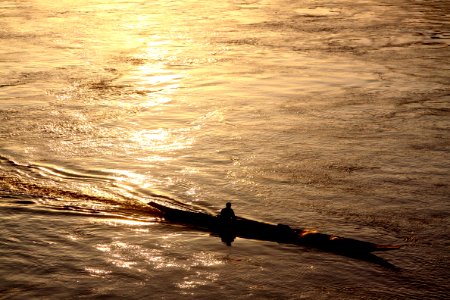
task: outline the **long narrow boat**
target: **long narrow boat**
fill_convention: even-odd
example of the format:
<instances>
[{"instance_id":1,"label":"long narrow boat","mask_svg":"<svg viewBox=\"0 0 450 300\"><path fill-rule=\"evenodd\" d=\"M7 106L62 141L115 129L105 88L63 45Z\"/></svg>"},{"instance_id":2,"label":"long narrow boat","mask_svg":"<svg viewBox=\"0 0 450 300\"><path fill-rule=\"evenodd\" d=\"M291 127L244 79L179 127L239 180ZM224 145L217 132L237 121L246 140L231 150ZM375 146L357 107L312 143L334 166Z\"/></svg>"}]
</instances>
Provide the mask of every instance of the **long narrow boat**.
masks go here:
<instances>
[{"instance_id":1,"label":"long narrow boat","mask_svg":"<svg viewBox=\"0 0 450 300\"><path fill-rule=\"evenodd\" d=\"M219 218L213 215L205 213L178 209L164 206L154 202L147 203L161 212L165 220L172 223L180 224L219 235L225 242L230 243L235 237L276 242L310 247L347 256L373 260L378 257L371 254L371 252L378 251L385 251L399 249L401 246L389 245L382 245L350 238L346 238L317 232L304 229L293 229L287 225L281 224L274 224L257 221L239 217L236 220L231 229L223 227Z\"/></svg>"}]
</instances>

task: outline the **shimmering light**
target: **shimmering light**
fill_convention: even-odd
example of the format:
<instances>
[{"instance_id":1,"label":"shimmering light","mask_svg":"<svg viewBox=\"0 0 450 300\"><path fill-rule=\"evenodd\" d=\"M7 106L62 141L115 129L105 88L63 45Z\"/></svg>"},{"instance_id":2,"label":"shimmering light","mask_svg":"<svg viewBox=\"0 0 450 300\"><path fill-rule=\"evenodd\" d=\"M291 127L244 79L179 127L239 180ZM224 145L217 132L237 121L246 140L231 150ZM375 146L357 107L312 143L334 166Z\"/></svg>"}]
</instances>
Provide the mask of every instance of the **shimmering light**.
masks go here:
<instances>
[{"instance_id":1,"label":"shimmering light","mask_svg":"<svg viewBox=\"0 0 450 300\"><path fill-rule=\"evenodd\" d=\"M151 130L144 130L136 131L131 138L131 140L139 144L143 148L156 151L171 151L183 149L187 148L191 146L194 140L193 138L189 136L189 130L172 130L161 128ZM154 155L153 158L157 158Z\"/></svg>"},{"instance_id":2,"label":"shimmering light","mask_svg":"<svg viewBox=\"0 0 450 300\"><path fill-rule=\"evenodd\" d=\"M126 219L114 219L106 221L107 224L116 226L117 225L121 225L138 226L145 226L151 224L148 222L141 221ZM146 232L148 230L141 230Z\"/></svg>"},{"instance_id":3,"label":"shimmering light","mask_svg":"<svg viewBox=\"0 0 450 300\"><path fill-rule=\"evenodd\" d=\"M103 244L97 245L96 249L103 252L110 254L107 259L110 263L118 267L131 269L138 263L134 258L134 251L136 247L123 242L117 242L117 241L110 244Z\"/></svg>"},{"instance_id":4,"label":"shimmering light","mask_svg":"<svg viewBox=\"0 0 450 300\"><path fill-rule=\"evenodd\" d=\"M136 262L127 261L121 260L112 260L111 262L116 266L124 268L132 268L135 264L136 266Z\"/></svg>"},{"instance_id":5,"label":"shimmering light","mask_svg":"<svg viewBox=\"0 0 450 300\"><path fill-rule=\"evenodd\" d=\"M164 157L159 155L153 155L149 156L137 158L137 160L147 162L159 162L168 161L172 159L168 157Z\"/></svg>"},{"instance_id":6,"label":"shimmering light","mask_svg":"<svg viewBox=\"0 0 450 300\"><path fill-rule=\"evenodd\" d=\"M159 64L155 66L156 65L150 65L146 64L138 67L137 69L141 76L141 81L138 83L142 85L149 86L164 85L164 89L174 89L179 87L178 81L183 77L179 74L174 74L164 69L164 65Z\"/></svg>"},{"instance_id":7,"label":"shimmering light","mask_svg":"<svg viewBox=\"0 0 450 300\"><path fill-rule=\"evenodd\" d=\"M95 248L100 251L103 252L110 252L111 250L111 246L106 244L100 244L95 247Z\"/></svg>"},{"instance_id":8,"label":"shimmering light","mask_svg":"<svg viewBox=\"0 0 450 300\"><path fill-rule=\"evenodd\" d=\"M91 276L96 277L104 277L104 276L112 273L112 271L105 270L91 267L85 267L85 271L89 273Z\"/></svg>"},{"instance_id":9,"label":"shimmering light","mask_svg":"<svg viewBox=\"0 0 450 300\"><path fill-rule=\"evenodd\" d=\"M146 107L151 107L159 105L168 103L172 100L171 98L162 96L155 99L151 99L145 102L143 106Z\"/></svg>"},{"instance_id":10,"label":"shimmering light","mask_svg":"<svg viewBox=\"0 0 450 300\"><path fill-rule=\"evenodd\" d=\"M194 254L193 259L193 263L194 265L207 266L209 267L223 264L223 259L216 254L203 251Z\"/></svg>"},{"instance_id":11,"label":"shimmering light","mask_svg":"<svg viewBox=\"0 0 450 300\"><path fill-rule=\"evenodd\" d=\"M178 268L187 270L194 266L212 266L220 263L219 261L214 259L207 254L202 252L199 256L194 257L193 261L189 260L179 260L164 255L163 250L146 248L140 245L132 244L119 241L115 241L108 244L97 244L96 249L104 253L108 262L115 266L123 268L133 269L140 272L149 267L156 269ZM164 247L171 243L170 237L174 235L170 235L163 240L163 248L170 248L170 246Z\"/></svg>"},{"instance_id":12,"label":"shimmering light","mask_svg":"<svg viewBox=\"0 0 450 300\"><path fill-rule=\"evenodd\" d=\"M169 138L170 134L169 134L168 130L167 130L160 128L159 129L153 130L144 131L136 132L134 140L135 139L144 140L149 144L157 144L165 141Z\"/></svg>"},{"instance_id":13,"label":"shimmering light","mask_svg":"<svg viewBox=\"0 0 450 300\"><path fill-rule=\"evenodd\" d=\"M119 175L115 179L118 181L124 181L129 182L135 184L141 184L148 180L148 178L144 176L131 171L123 170L110 170L113 172Z\"/></svg>"},{"instance_id":14,"label":"shimmering light","mask_svg":"<svg viewBox=\"0 0 450 300\"><path fill-rule=\"evenodd\" d=\"M184 277L182 282L178 283L177 286L182 289L192 289L197 287L200 286L208 285L215 281L219 278L219 274L212 272L199 271L192 275Z\"/></svg>"}]
</instances>

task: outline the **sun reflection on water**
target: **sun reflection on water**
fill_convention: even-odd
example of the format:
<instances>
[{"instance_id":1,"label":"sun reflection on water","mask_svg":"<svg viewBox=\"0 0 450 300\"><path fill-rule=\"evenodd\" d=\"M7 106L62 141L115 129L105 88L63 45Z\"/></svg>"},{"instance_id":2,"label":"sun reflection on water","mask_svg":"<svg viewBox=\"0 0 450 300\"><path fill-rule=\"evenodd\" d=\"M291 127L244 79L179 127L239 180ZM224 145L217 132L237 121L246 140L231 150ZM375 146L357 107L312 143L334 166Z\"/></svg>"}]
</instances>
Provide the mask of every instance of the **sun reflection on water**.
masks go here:
<instances>
[{"instance_id":1,"label":"sun reflection on water","mask_svg":"<svg viewBox=\"0 0 450 300\"><path fill-rule=\"evenodd\" d=\"M179 238L179 234L169 234L160 238L152 247L121 240L116 240L109 243L100 243L95 246L96 250L102 253L105 261L112 267L122 268L140 272L151 269L155 270L160 269L171 269L186 272L186 274L177 284L180 288L187 289L197 286L208 284L216 280L218 275L213 270L214 267L227 263L220 254L203 251L198 251L188 255L179 252L179 248L176 244ZM89 272L92 276L103 276L109 274L110 268L99 268L91 266L86 266L85 270Z\"/></svg>"},{"instance_id":2,"label":"sun reflection on water","mask_svg":"<svg viewBox=\"0 0 450 300\"><path fill-rule=\"evenodd\" d=\"M157 128L159 129L142 130L134 132L131 138L132 141L140 145L141 148L148 149L155 151L172 151L184 149L189 147L194 143L194 138L189 135L189 129L174 130L162 128ZM157 158L154 155L153 158Z\"/></svg>"},{"instance_id":3,"label":"sun reflection on water","mask_svg":"<svg viewBox=\"0 0 450 300\"><path fill-rule=\"evenodd\" d=\"M135 184L143 184L147 179L147 177L128 170L123 170L113 169L111 171L118 175L115 178L115 180L120 181L124 181L129 182Z\"/></svg>"},{"instance_id":4,"label":"sun reflection on water","mask_svg":"<svg viewBox=\"0 0 450 300\"><path fill-rule=\"evenodd\" d=\"M178 98L177 93L183 85L183 81L188 75L188 71L180 68L178 63L180 50L177 46L178 42L171 39L169 34L168 38L158 35L151 35L145 43L141 53L137 57L133 68L122 78L127 84L132 82L139 95L140 107L146 109L145 118L135 121L136 123L134 130L129 132L129 141L133 144L132 148L138 151L145 151L146 155L139 155L138 160L144 161L159 162L168 160L167 151L174 151L188 148L194 143L190 133L191 128L175 128L173 124L160 116L164 116L166 110L173 110L174 106L173 101Z\"/></svg>"},{"instance_id":5,"label":"sun reflection on water","mask_svg":"<svg viewBox=\"0 0 450 300\"><path fill-rule=\"evenodd\" d=\"M97 268L89 267L85 267L84 270L89 273L89 275L93 276L94 277L104 277L112 273L113 272L109 270L105 270Z\"/></svg>"},{"instance_id":6,"label":"sun reflection on water","mask_svg":"<svg viewBox=\"0 0 450 300\"><path fill-rule=\"evenodd\" d=\"M179 81L183 78L182 73L178 72L174 73L174 71L166 69L165 65L160 63L154 64L150 63L146 63L137 67L135 71L135 75L139 75L140 79L137 83L138 86L153 87L158 86L165 94L169 94L175 90L180 87Z\"/></svg>"},{"instance_id":7,"label":"sun reflection on water","mask_svg":"<svg viewBox=\"0 0 450 300\"><path fill-rule=\"evenodd\" d=\"M148 108L168 103L172 101L172 99L168 97L159 97L155 99L149 99L149 100L145 102L143 106Z\"/></svg>"}]
</instances>

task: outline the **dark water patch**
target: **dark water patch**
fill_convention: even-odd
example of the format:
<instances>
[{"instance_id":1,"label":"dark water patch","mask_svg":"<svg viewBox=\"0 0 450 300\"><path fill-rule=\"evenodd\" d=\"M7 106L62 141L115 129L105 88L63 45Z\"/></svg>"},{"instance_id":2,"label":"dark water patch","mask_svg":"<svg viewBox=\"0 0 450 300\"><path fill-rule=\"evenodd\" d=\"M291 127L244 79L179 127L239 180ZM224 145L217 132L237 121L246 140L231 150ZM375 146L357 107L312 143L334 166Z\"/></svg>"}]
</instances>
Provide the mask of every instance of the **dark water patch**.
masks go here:
<instances>
[{"instance_id":1,"label":"dark water patch","mask_svg":"<svg viewBox=\"0 0 450 300\"><path fill-rule=\"evenodd\" d=\"M124 53L124 54L120 56L115 56L117 57L113 58L113 62L118 63L124 63L129 64L133 66L137 66L144 65L148 63L148 59L144 57L139 57L129 56Z\"/></svg>"},{"instance_id":2,"label":"dark water patch","mask_svg":"<svg viewBox=\"0 0 450 300\"><path fill-rule=\"evenodd\" d=\"M31 84L38 82L44 81L50 79L58 78L60 75L52 71L38 71L18 72L8 69L8 76L7 74L8 82L6 83L0 84L0 88L12 87Z\"/></svg>"},{"instance_id":3,"label":"dark water patch","mask_svg":"<svg viewBox=\"0 0 450 300\"><path fill-rule=\"evenodd\" d=\"M107 91L110 91L118 89L130 88L130 86L128 85L117 85L113 84L115 78L111 78L105 79L107 78L103 79L100 79L100 80L88 83L85 83L84 86L92 90L98 90L98 91L103 93ZM80 86L83 87L83 85Z\"/></svg>"},{"instance_id":4,"label":"dark water patch","mask_svg":"<svg viewBox=\"0 0 450 300\"><path fill-rule=\"evenodd\" d=\"M432 33L431 32L430 37L431 39L444 40L447 42L447 40L450 40L450 31L437 31Z\"/></svg>"},{"instance_id":5,"label":"dark water patch","mask_svg":"<svg viewBox=\"0 0 450 300\"><path fill-rule=\"evenodd\" d=\"M0 30L0 40L6 40L4 41L11 40L21 40L32 41L32 43L36 43L35 40L46 36L45 34L40 34L35 32L31 33L19 32L13 32L2 30Z\"/></svg>"},{"instance_id":6,"label":"dark water patch","mask_svg":"<svg viewBox=\"0 0 450 300\"><path fill-rule=\"evenodd\" d=\"M119 61L123 61L129 63L129 64L137 66L146 64L148 60L144 58L128 57L123 57L125 58L120 58Z\"/></svg>"},{"instance_id":7,"label":"dark water patch","mask_svg":"<svg viewBox=\"0 0 450 300\"><path fill-rule=\"evenodd\" d=\"M447 140L443 138L442 139L441 141L431 142L424 142L426 141L420 142L415 142L410 144L411 149L421 151L426 151L441 152L446 154L450 151L450 146ZM436 183L437 188L438 187L445 187L448 185L446 184L440 183Z\"/></svg>"},{"instance_id":8,"label":"dark water patch","mask_svg":"<svg viewBox=\"0 0 450 300\"><path fill-rule=\"evenodd\" d=\"M351 173L366 169L368 168L366 167L355 165L350 165L333 163L329 165L328 168L331 169L346 173Z\"/></svg>"},{"instance_id":9,"label":"dark water patch","mask_svg":"<svg viewBox=\"0 0 450 300\"><path fill-rule=\"evenodd\" d=\"M147 96L152 93L156 93L164 90L163 88L147 89L137 89L133 86L126 84L121 84L115 83L117 78L104 78L96 81L90 82L81 82L76 85L77 92L81 98L88 97L97 98L100 100L106 98L124 96L130 96L134 95L143 96ZM139 105L137 104L135 109L131 112L136 113L142 110L144 108L139 108Z\"/></svg>"},{"instance_id":10,"label":"dark water patch","mask_svg":"<svg viewBox=\"0 0 450 300\"><path fill-rule=\"evenodd\" d=\"M18 86L25 83L18 82L14 82L16 83L1 84L0 83L0 88L4 88L9 87Z\"/></svg>"},{"instance_id":11,"label":"dark water patch","mask_svg":"<svg viewBox=\"0 0 450 300\"><path fill-rule=\"evenodd\" d=\"M259 39L255 38L244 38L242 39L232 40L224 41L224 43L234 45L245 45L256 46L261 44L261 42Z\"/></svg>"},{"instance_id":12,"label":"dark water patch","mask_svg":"<svg viewBox=\"0 0 450 300\"><path fill-rule=\"evenodd\" d=\"M30 200L18 200L13 202L17 204L22 204L26 205L35 204L35 202Z\"/></svg>"}]
</instances>

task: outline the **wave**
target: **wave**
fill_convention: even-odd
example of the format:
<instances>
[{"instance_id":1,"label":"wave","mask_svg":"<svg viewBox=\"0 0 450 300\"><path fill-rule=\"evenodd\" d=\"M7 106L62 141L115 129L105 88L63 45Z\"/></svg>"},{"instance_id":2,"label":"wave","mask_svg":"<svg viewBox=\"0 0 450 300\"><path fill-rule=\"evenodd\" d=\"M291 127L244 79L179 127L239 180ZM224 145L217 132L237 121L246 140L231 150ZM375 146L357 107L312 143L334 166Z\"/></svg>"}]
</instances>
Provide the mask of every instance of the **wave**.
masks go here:
<instances>
[{"instance_id":1,"label":"wave","mask_svg":"<svg viewBox=\"0 0 450 300\"><path fill-rule=\"evenodd\" d=\"M0 202L1 207L25 207L40 211L45 210L58 211L72 214L75 213L88 216L136 218L141 219L150 216L158 216L158 211L146 205L150 200L166 206L170 206L192 211L206 211L205 208L192 206L175 197L160 191L141 186L139 182L133 183L132 178L137 174L128 174L129 172L121 170L89 170L52 164L20 162L0 154L0 199L5 200Z\"/></svg>"}]
</instances>

